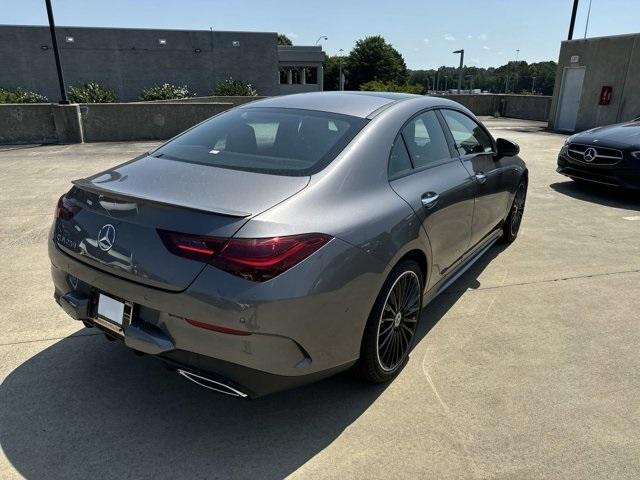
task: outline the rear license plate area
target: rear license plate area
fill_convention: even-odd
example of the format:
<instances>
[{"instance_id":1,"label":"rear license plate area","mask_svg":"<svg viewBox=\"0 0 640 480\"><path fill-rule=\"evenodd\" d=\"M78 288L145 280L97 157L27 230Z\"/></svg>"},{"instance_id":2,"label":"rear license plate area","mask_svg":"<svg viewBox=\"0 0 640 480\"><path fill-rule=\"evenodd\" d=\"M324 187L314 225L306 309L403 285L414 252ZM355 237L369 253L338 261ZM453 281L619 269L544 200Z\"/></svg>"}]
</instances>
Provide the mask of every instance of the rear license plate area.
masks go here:
<instances>
[{"instance_id":1,"label":"rear license plate area","mask_svg":"<svg viewBox=\"0 0 640 480\"><path fill-rule=\"evenodd\" d=\"M96 292L95 296L94 311L93 319L94 323L122 337L128 326L131 324L133 316L133 303L101 292Z\"/></svg>"}]
</instances>

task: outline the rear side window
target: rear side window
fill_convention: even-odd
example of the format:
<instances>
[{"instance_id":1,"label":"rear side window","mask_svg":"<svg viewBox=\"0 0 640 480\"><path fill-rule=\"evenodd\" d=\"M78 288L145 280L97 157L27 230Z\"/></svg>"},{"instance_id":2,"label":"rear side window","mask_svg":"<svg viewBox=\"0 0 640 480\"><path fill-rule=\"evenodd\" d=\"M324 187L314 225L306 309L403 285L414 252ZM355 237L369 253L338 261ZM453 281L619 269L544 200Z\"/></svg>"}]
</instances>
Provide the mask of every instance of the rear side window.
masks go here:
<instances>
[{"instance_id":1,"label":"rear side window","mask_svg":"<svg viewBox=\"0 0 640 480\"><path fill-rule=\"evenodd\" d=\"M490 138L484 130L473 120L469 117L459 112L451 110L443 109L441 112L451 132L460 155L466 155L480 153L487 153L493 151L493 146Z\"/></svg>"},{"instance_id":2,"label":"rear side window","mask_svg":"<svg viewBox=\"0 0 640 480\"><path fill-rule=\"evenodd\" d=\"M389 178L393 178L408 172L411 171L412 167L411 161L402 137L399 134L392 147L389 163L389 167L388 174Z\"/></svg>"},{"instance_id":3,"label":"rear side window","mask_svg":"<svg viewBox=\"0 0 640 480\"><path fill-rule=\"evenodd\" d=\"M447 142L441 126L434 111L427 111L417 116L406 125L402 132L402 135L405 141L415 168L420 168L432 164L438 163L451 157Z\"/></svg>"},{"instance_id":4,"label":"rear side window","mask_svg":"<svg viewBox=\"0 0 640 480\"><path fill-rule=\"evenodd\" d=\"M161 147L152 154L158 157L225 168L280 175L304 176L316 173L329 164L365 125L368 121L361 118L323 112L294 109L262 108L255 107L230 110L199 125Z\"/></svg>"}]
</instances>

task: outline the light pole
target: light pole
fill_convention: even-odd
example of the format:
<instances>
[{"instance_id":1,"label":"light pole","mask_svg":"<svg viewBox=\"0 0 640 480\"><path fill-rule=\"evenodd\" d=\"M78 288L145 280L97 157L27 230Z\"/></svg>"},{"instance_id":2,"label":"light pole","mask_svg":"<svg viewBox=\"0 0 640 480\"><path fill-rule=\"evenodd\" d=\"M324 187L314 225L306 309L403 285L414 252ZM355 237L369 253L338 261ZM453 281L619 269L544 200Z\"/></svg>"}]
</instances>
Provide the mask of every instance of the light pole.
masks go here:
<instances>
[{"instance_id":1,"label":"light pole","mask_svg":"<svg viewBox=\"0 0 640 480\"><path fill-rule=\"evenodd\" d=\"M531 88L532 94L535 94L535 84L536 76L532 76L532 86Z\"/></svg>"},{"instance_id":2,"label":"light pole","mask_svg":"<svg viewBox=\"0 0 640 480\"><path fill-rule=\"evenodd\" d=\"M575 24L576 16L579 0L574 0L573 4L572 11L568 36L568 40L572 40L573 36L574 28Z\"/></svg>"},{"instance_id":3,"label":"light pole","mask_svg":"<svg viewBox=\"0 0 640 480\"><path fill-rule=\"evenodd\" d=\"M520 61L519 60L519 55L520 49L516 49L516 62Z\"/></svg>"},{"instance_id":4,"label":"light pole","mask_svg":"<svg viewBox=\"0 0 640 480\"><path fill-rule=\"evenodd\" d=\"M452 53L456 54L460 54L460 60L458 76L458 85L457 89L459 95L461 92L463 76L463 69L464 53L464 49L460 49L460 50L453 51Z\"/></svg>"},{"instance_id":5,"label":"light pole","mask_svg":"<svg viewBox=\"0 0 640 480\"><path fill-rule=\"evenodd\" d=\"M344 90L344 81L342 69L342 55L343 49L339 49L339 90L342 91Z\"/></svg>"},{"instance_id":6,"label":"light pole","mask_svg":"<svg viewBox=\"0 0 640 480\"><path fill-rule=\"evenodd\" d=\"M585 27L584 37L586 40L588 28L589 24L591 8L592 4L592 0L589 0L589 3L587 17Z\"/></svg>"},{"instance_id":7,"label":"light pole","mask_svg":"<svg viewBox=\"0 0 640 480\"><path fill-rule=\"evenodd\" d=\"M322 35L316 40L315 45L317 46L321 40L327 41L328 39L329 38L325 35Z\"/></svg>"},{"instance_id":8,"label":"light pole","mask_svg":"<svg viewBox=\"0 0 640 480\"><path fill-rule=\"evenodd\" d=\"M62 68L60 60L59 52L56 35L54 17L50 0L45 0L52 43L58 78L61 97L59 104L70 104L67 97Z\"/></svg>"}]
</instances>

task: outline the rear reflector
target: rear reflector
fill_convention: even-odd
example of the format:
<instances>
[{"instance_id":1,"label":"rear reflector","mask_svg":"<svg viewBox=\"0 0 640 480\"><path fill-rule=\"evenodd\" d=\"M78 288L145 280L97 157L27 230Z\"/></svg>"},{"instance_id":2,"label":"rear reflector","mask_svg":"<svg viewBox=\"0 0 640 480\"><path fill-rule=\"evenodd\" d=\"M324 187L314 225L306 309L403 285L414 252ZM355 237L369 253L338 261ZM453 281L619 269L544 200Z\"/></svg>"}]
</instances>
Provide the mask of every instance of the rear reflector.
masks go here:
<instances>
[{"instance_id":1,"label":"rear reflector","mask_svg":"<svg viewBox=\"0 0 640 480\"><path fill-rule=\"evenodd\" d=\"M299 263L331 240L331 236L317 233L289 236L248 239L239 238L225 239L184 234L159 230L160 235L167 248L174 254L195 260L206 262L218 268L251 281L262 282L275 277Z\"/></svg>"},{"instance_id":2,"label":"rear reflector","mask_svg":"<svg viewBox=\"0 0 640 480\"><path fill-rule=\"evenodd\" d=\"M215 325L198 321L193 319L185 318L186 321L193 326L207 330L234 335L245 336L251 335L251 332L233 329L231 328Z\"/></svg>"}]
</instances>

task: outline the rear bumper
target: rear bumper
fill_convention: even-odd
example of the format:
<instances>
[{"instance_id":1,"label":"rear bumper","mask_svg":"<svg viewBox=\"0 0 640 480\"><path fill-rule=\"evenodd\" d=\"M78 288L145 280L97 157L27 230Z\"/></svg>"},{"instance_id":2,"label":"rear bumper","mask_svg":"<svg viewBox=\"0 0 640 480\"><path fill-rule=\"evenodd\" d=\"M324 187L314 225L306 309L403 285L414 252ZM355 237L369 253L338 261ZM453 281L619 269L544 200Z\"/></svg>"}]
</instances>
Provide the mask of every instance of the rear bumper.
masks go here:
<instances>
[{"instance_id":1,"label":"rear bumper","mask_svg":"<svg viewBox=\"0 0 640 480\"><path fill-rule=\"evenodd\" d=\"M632 167L628 166L624 161L620 164L611 166L589 165L573 161L560 154L557 164L557 172L568 177L605 185L633 190L640 189L640 166Z\"/></svg>"},{"instance_id":2,"label":"rear bumper","mask_svg":"<svg viewBox=\"0 0 640 480\"><path fill-rule=\"evenodd\" d=\"M383 280L384 265L359 249L335 238L305 261L269 282L253 283L207 266L188 288L181 292L168 292L129 281L89 266L65 254L50 241L49 252L56 301L74 318L105 328L96 322L93 312L97 291L134 303L134 309L130 326L117 336L131 349L154 355L177 368L213 379L218 378L253 397L311 382L351 366L358 358L362 333L371 307ZM248 335L236 335L201 329L187 322L187 318L243 332Z\"/></svg>"}]
</instances>

